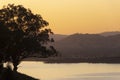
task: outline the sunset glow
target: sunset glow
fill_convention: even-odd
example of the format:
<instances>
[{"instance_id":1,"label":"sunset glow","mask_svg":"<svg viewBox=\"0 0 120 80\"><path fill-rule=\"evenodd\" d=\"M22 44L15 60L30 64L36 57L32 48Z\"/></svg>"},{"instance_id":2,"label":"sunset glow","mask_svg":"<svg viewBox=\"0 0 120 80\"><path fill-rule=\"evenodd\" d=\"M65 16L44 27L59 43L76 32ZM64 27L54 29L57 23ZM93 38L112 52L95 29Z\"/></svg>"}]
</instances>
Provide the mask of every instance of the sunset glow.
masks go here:
<instances>
[{"instance_id":1,"label":"sunset glow","mask_svg":"<svg viewBox=\"0 0 120 80\"><path fill-rule=\"evenodd\" d=\"M59 34L65 34L82 33L97 33L107 31L119 31L120 29L120 0L0 0L0 7L1 9L3 5L8 5L6 4L11 3L23 5L27 8L29 8L35 13L41 14L43 18L49 22L50 23L49 27L53 30L54 33Z\"/></svg>"}]
</instances>

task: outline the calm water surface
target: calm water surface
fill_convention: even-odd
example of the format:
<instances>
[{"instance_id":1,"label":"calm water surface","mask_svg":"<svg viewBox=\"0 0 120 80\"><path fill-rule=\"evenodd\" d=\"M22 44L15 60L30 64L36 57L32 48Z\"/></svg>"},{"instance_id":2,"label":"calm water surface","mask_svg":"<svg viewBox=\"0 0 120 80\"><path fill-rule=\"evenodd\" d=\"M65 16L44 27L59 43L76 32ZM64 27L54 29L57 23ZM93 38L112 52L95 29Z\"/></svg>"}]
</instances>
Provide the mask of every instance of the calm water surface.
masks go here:
<instances>
[{"instance_id":1,"label":"calm water surface","mask_svg":"<svg viewBox=\"0 0 120 80\"><path fill-rule=\"evenodd\" d=\"M45 64L41 62L23 62L19 65L19 69L18 71L22 73L24 73L33 77L37 78L41 80L120 80L120 64L90 64L86 63L64 64Z\"/></svg>"}]
</instances>

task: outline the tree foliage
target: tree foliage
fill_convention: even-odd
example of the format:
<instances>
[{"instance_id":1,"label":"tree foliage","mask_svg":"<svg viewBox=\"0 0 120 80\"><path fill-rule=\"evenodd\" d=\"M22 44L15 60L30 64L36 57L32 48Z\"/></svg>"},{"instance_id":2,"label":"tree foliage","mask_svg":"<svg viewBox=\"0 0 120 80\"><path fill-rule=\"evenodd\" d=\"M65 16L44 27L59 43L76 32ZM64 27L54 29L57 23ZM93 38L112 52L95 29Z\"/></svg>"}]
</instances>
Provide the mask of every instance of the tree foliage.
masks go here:
<instances>
[{"instance_id":1,"label":"tree foliage","mask_svg":"<svg viewBox=\"0 0 120 80\"><path fill-rule=\"evenodd\" d=\"M41 15L32 13L33 12L29 9L24 8L22 5L17 5L17 6L13 4L9 4L1 9L0 10L0 53L1 57L0 58L3 62L10 61L12 62L14 66L17 66L21 60L34 54L35 53L40 53L38 54L42 57L48 57L54 55L56 55L56 51L53 46L48 46L45 44L54 40L49 37L49 34L53 34L53 32L48 28L46 27L50 24L42 18Z\"/></svg>"}]
</instances>

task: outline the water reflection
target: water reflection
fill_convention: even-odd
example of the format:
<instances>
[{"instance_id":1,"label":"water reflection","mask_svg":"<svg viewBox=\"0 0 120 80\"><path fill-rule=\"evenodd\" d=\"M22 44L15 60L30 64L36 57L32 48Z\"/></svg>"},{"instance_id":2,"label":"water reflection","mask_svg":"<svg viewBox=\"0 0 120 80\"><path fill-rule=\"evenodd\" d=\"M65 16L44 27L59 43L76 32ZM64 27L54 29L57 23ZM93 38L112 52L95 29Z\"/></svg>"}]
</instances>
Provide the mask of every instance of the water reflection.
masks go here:
<instances>
[{"instance_id":1,"label":"water reflection","mask_svg":"<svg viewBox=\"0 0 120 80\"><path fill-rule=\"evenodd\" d=\"M40 79L43 80L118 80L118 79L120 80L120 64L89 64L85 63L73 64L45 64L41 62L22 62L19 67L19 71L21 72L29 75Z\"/></svg>"}]
</instances>

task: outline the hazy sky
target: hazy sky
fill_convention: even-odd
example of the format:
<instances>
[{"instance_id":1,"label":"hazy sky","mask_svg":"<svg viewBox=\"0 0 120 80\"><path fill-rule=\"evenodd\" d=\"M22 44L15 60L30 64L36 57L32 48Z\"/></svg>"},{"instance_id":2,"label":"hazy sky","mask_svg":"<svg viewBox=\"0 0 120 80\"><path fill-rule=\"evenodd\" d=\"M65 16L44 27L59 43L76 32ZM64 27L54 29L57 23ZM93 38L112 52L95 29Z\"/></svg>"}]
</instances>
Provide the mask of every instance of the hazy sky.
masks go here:
<instances>
[{"instance_id":1,"label":"hazy sky","mask_svg":"<svg viewBox=\"0 0 120 80\"><path fill-rule=\"evenodd\" d=\"M9 3L19 4L23 5L27 8L29 8L35 13L41 14L43 18L49 22L50 23L49 27L51 27L53 31L53 32L63 34L70 34L78 32L79 33L97 33L107 31L116 31L120 30L120 0L0 0L0 7L1 9L3 5L7 5Z\"/></svg>"}]
</instances>

